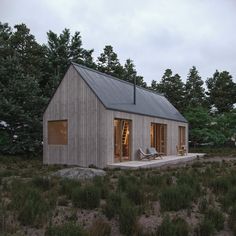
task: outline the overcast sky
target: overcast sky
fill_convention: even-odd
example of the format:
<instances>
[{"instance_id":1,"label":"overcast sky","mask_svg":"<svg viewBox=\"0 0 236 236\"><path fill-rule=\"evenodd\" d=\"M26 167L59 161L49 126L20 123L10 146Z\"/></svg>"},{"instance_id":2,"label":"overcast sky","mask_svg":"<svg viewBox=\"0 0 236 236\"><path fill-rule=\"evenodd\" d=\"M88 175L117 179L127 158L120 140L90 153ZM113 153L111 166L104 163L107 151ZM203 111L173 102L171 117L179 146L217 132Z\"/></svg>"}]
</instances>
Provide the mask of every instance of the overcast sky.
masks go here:
<instances>
[{"instance_id":1,"label":"overcast sky","mask_svg":"<svg viewBox=\"0 0 236 236\"><path fill-rule=\"evenodd\" d=\"M112 45L122 64L128 57L133 60L139 74L144 76L145 81L150 83L152 79L159 81L165 70L169 67L175 73L179 73L185 82L190 67L196 66L204 80L212 75L216 69L229 71L233 76L236 83L236 0L114 0L18 0L0 0L0 21L9 23L11 27L19 23L24 23L29 27L39 43L46 43L46 32L50 30L59 34L65 28L69 28L71 32L80 31L82 36L83 46L87 49L95 49L95 57L101 53L105 45Z\"/></svg>"}]
</instances>

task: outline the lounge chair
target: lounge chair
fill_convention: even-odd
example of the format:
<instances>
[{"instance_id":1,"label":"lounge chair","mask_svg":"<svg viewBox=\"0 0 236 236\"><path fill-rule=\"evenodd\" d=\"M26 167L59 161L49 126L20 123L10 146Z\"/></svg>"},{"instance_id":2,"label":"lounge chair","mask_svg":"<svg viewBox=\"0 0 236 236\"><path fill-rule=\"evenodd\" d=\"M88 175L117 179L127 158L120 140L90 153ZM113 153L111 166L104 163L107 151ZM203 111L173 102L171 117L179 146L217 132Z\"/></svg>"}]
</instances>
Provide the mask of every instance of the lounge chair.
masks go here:
<instances>
[{"instance_id":1,"label":"lounge chair","mask_svg":"<svg viewBox=\"0 0 236 236\"><path fill-rule=\"evenodd\" d=\"M160 158L160 154L155 150L157 149L154 148L150 150L150 147L148 150L149 153L144 153L140 147L139 150L140 160L147 159L149 160L154 159L159 156Z\"/></svg>"},{"instance_id":2,"label":"lounge chair","mask_svg":"<svg viewBox=\"0 0 236 236\"><path fill-rule=\"evenodd\" d=\"M148 154L153 154L154 156L154 158L160 157L158 158L162 159L162 157L163 153L159 153L155 148L151 147L147 149Z\"/></svg>"},{"instance_id":3,"label":"lounge chair","mask_svg":"<svg viewBox=\"0 0 236 236\"><path fill-rule=\"evenodd\" d=\"M187 155L187 151L185 146L183 144L180 148L177 144L176 146L177 154L182 156Z\"/></svg>"}]
</instances>

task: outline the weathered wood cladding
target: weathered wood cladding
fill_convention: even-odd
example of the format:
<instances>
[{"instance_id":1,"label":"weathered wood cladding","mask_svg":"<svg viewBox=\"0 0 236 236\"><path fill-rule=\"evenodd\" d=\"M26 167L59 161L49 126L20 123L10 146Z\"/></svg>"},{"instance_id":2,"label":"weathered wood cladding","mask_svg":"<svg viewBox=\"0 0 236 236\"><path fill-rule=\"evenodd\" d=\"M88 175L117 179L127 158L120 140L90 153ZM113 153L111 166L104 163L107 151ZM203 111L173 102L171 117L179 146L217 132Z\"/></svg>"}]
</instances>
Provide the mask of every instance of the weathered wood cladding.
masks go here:
<instances>
[{"instance_id":1,"label":"weathered wood cladding","mask_svg":"<svg viewBox=\"0 0 236 236\"><path fill-rule=\"evenodd\" d=\"M44 163L47 164L55 164L53 163L86 166L92 164L98 166L105 166L107 162L104 158L98 158L100 157L107 157L105 139L105 131L101 126L106 123L106 116L104 115L106 111L103 105L100 103L95 95L78 74L76 70L71 66L65 76L57 90L44 114L43 122L44 124ZM68 120L68 145L48 145L47 132L47 123L51 120L62 120Z\"/></svg>"},{"instance_id":2,"label":"weathered wood cladding","mask_svg":"<svg viewBox=\"0 0 236 236\"><path fill-rule=\"evenodd\" d=\"M140 147L144 150L150 146L150 133L151 123L161 123L167 125L167 155L176 154L176 146L178 143L178 126L186 126L186 145L188 141L188 124L186 123L129 113L107 110L98 99L97 97L80 76L73 66L71 66L65 76L50 102L48 107L44 113L43 122L44 152L44 164L63 164L85 166L94 165L101 168L109 164L114 162L114 126L113 122L115 118L128 119L132 121L131 136L131 160L137 159L137 152ZM68 120L68 145L48 145L47 134L47 123L51 120Z\"/></svg>"},{"instance_id":3,"label":"weathered wood cladding","mask_svg":"<svg viewBox=\"0 0 236 236\"><path fill-rule=\"evenodd\" d=\"M145 116L134 114L115 111L107 110L107 113L110 113L109 116L113 121L116 118L123 119L127 119L132 120L131 145L131 150L132 154L131 156L131 160L135 160L139 157L137 152L139 148L141 148L146 151L147 148L150 147L151 141L150 137L150 133L151 123L167 124L167 155L173 155L177 154L176 147L178 144L178 134L179 126L183 126L186 127L186 137L188 136L188 124L186 123L169 120ZM109 137L108 138L110 141L110 145L111 149L109 150L108 163L113 163L114 149L114 137L112 129L113 129L113 123L112 126L106 128L111 129L111 132L108 132ZM186 147L187 145L188 139L186 138Z\"/></svg>"}]
</instances>

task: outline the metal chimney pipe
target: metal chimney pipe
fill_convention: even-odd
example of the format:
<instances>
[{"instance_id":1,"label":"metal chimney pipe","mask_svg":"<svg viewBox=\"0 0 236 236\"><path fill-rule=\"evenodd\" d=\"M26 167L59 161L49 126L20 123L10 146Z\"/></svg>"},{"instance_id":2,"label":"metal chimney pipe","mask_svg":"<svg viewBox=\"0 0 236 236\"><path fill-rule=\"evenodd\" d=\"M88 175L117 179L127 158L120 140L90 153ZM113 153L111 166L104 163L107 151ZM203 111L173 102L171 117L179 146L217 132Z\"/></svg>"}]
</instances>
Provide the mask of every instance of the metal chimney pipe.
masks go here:
<instances>
[{"instance_id":1,"label":"metal chimney pipe","mask_svg":"<svg viewBox=\"0 0 236 236\"><path fill-rule=\"evenodd\" d=\"M134 104L136 104L136 76L134 76L134 92L133 90L134 94L133 93L134 96Z\"/></svg>"}]
</instances>

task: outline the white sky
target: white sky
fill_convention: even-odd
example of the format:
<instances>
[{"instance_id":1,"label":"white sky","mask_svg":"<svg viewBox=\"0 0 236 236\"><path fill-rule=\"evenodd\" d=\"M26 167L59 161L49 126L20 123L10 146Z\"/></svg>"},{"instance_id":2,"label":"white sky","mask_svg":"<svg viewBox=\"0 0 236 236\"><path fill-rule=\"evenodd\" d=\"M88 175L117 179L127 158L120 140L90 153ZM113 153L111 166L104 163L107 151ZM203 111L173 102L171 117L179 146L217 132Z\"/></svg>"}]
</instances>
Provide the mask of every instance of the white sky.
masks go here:
<instances>
[{"instance_id":1,"label":"white sky","mask_svg":"<svg viewBox=\"0 0 236 236\"><path fill-rule=\"evenodd\" d=\"M204 80L212 75L216 69L229 71L233 76L236 83L236 0L131 0L40 0L0 0L0 21L8 23L13 27L15 24L24 23L29 27L39 43L47 43L46 33L50 30L59 34L65 28L69 28L71 32L80 31L84 48L95 50L94 56L98 56L102 51L105 45L112 45L122 64L128 57L133 60L137 70L140 75L144 76L144 79L149 85L152 79L159 81L165 69L170 68L175 73L180 73L184 82L191 66L196 66Z\"/></svg>"}]
</instances>

